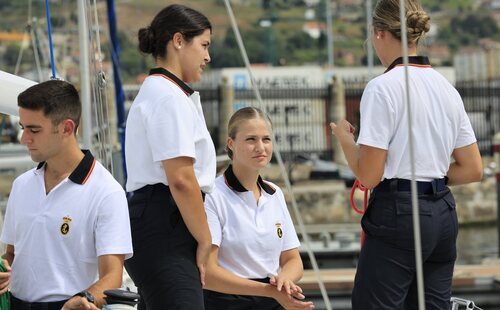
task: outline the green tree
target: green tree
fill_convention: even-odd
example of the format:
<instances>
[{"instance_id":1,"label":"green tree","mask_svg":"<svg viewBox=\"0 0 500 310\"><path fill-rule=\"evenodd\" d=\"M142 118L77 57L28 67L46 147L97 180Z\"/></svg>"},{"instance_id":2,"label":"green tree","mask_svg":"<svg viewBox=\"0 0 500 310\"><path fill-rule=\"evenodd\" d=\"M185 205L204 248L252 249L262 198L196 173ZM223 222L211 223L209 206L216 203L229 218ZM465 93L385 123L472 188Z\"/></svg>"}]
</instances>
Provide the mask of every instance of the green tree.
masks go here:
<instances>
[{"instance_id":1,"label":"green tree","mask_svg":"<svg viewBox=\"0 0 500 310\"><path fill-rule=\"evenodd\" d=\"M132 80L138 75L142 73L147 73L148 69L152 67L154 64L152 59L141 54L136 45L131 42L126 34L122 31L118 33L120 45L120 68L124 81Z\"/></svg>"}]
</instances>

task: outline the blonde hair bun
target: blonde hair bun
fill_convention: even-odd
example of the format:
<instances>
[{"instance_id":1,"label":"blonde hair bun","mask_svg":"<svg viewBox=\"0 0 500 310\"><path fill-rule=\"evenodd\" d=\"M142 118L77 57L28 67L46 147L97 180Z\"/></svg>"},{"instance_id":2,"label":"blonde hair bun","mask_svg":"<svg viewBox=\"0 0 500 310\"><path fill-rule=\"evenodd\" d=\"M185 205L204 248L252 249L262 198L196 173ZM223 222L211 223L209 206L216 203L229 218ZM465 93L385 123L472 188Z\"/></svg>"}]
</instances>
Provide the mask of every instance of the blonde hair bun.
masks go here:
<instances>
[{"instance_id":1,"label":"blonde hair bun","mask_svg":"<svg viewBox=\"0 0 500 310\"><path fill-rule=\"evenodd\" d=\"M407 17L407 23L408 33L409 37L414 36L420 37L426 33L430 30L430 17L423 11L414 11L412 12L408 12Z\"/></svg>"},{"instance_id":2,"label":"blonde hair bun","mask_svg":"<svg viewBox=\"0 0 500 310\"><path fill-rule=\"evenodd\" d=\"M374 29L378 31L388 31L401 41L401 36L399 12L399 0L378 0L374 10L372 22ZM419 40L430 30L430 18L423 9L419 1L420 0L407 0L405 5L407 24L407 35L409 44L418 44Z\"/></svg>"}]
</instances>

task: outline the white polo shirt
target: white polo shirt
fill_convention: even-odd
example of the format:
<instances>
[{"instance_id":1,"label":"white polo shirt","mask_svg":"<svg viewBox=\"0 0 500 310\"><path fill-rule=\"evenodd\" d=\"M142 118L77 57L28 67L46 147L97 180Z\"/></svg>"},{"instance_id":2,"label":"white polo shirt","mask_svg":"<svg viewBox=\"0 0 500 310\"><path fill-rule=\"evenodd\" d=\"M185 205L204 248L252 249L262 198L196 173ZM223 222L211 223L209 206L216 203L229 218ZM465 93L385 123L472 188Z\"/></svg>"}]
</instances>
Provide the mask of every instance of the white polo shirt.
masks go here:
<instances>
[{"instance_id":1,"label":"white polo shirt","mask_svg":"<svg viewBox=\"0 0 500 310\"><path fill-rule=\"evenodd\" d=\"M67 299L92 285L98 278L98 256L110 254L125 254L127 259L132 256L132 244L126 196L121 186L103 166L93 158L92 154L87 151L84 158L68 178L62 181L47 194L45 190L44 175L44 163L40 163L37 168L27 171L14 181L8 203L1 241L14 246L15 255L12 267L11 282L11 291L17 298L30 302L47 302Z\"/></svg>"},{"instance_id":2,"label":"white polo shirt","mask_svg":"<svg viewBox=\"0 0 500 310\"><path fill-rule=\"evenodd\" d=\"M243 278L256 279L261 279L278 273L281 252L299 247L300 244L287 208L282 191L275 185L259 178L258 183L262 190L262 194L257 203L252 192L246 190L236 178L230 166L223 175L216 179L213 192L205 197L205 206L213 244L219 247L218 262L221 267Z\"/></svg>"},{"instance_id":3,"label":"white polo shirt","mask_svg":"<svg viewBox=\"0 0 500 310\"><path fill-rule=\"evenodd\" d=\"M440 74L431 68L427 57L414 56L410 58L409 72L410 82L410 97L416 166L416 180L421 181L429 181L446 176L450 163L453 150L462 147L475 143L476 139L469 119L466 113L462 99L456 89ZM404 69L401 57L388 67L387 72L370 81L363 92L360 109L361 118L360 123L360 132L357 143L386 150L388 150L383 177L389 179L394 178L411 179L411 170L409 148L405 83Z\"/></svg>"},{"instance_id":4,"label":"white polo shirt","mask_svg":"<svg viewBox=\"0 0 500 310\"><path fill-rule=\"evenodd\" d=\"M129 192L139 189L146 185L160 183L169 184L161 161L185 156L193 158L195 174L202 191L206 193L211 191L216 174L216 157L214 144L207 129L200 101L199 93L195 92L187 85L171 73L162 68L151 69L131 107L127 118L125 152L128 177L126 187Z\"/></svg>"}]
</instances>

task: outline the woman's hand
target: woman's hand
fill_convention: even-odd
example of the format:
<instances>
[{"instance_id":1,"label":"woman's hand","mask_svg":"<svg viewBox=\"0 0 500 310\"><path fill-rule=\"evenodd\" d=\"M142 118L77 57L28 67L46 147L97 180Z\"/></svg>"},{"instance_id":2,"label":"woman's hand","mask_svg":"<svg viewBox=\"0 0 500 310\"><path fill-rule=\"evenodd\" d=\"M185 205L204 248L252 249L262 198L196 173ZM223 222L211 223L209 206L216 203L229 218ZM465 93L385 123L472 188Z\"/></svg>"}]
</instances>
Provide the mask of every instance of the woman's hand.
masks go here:
<instances>
[{"instance_id":1,"label":"woman's hand","mask_svg":"<svg viewBox=\"0 0 500 310\"><path fill-rule=\"evenodd\" d=\"M279 274L280 275L270 277L270 284L276 287L275 299L286 309L313 309L314 307L313 303L308 301L302 301L306 298L302 293L302 289L291 280Z\"/></svg>"},{"instance_id":2,"label":"woman's hand","mask_svg":"<svg viewBox=\"0 0 500 310\"><path fill-rule=\"evenodd\" d=\"M7 260L5 259L3 259L4 267L5 265L6 272L0 272L0 295L4 294L8 289L10 284L11 272L11 268Z\"/></svg>"},{"instance_id":3,"label":"woman's hand","mask_svg":"<svg viewBox=\"0 0 500 310\"><path fill-rule=\"evenodd\" d=\"M333 133L338 139L342 139L344 137L350 137L354 138L355 127L346 120L342 120L337 124L333 122L330 123L330 127L332 131L332 135Z\"/></svg>"},{"instance_id":4,"label":"woman's hand","mask_svg":"<svg viewBox=\"0 0 500 310\"><path fill-rule=\"evenodd\" d=\"M208 262L209 257L212 246L211 243L198 243L196 255L197 266L199 270L200 276L200 280L203 287L205 287L205 280L206 266Z\"/></svg>"},{"instance_id":5,"label":"woman's hand","mask_svg":"<svg viewBox=\"0 0 500 310\"><path fill-rule=\"evenodd\" d=\"M285 290L280 291L276 290L273 295L273 297L284 309L299 310L309 310L314 309L314 304L310 301L302 301L305 297L300 293L296 293L297 297L287 294Z\"/></svg>"},{"instance_id":6,"label":"woman's hand","mask_svg":"<svg viewBox=\"0 0 500 310\"><path fill-rule=\"evenodd\" d=\"M283 287L288 295L294 296L294 294L298 293L302 294L302 289L291 280L284 277L280 275L276 275L278 276L274 276L270 277L270 284L276 287L278 291L282 291Z\"/></svg>"},{"instance_id":7,"label":"woman's hand","mask_svg":"<svg viewBox=\"0 0 500 310\"><path fill-rule=\"evenodd\" d=\"M83 297L78 296L74 296L66 302L61 310L78 310L82 309L91 310L99 310L99 308L94 304L88 301Z\"/></svg>"}]
</instances>

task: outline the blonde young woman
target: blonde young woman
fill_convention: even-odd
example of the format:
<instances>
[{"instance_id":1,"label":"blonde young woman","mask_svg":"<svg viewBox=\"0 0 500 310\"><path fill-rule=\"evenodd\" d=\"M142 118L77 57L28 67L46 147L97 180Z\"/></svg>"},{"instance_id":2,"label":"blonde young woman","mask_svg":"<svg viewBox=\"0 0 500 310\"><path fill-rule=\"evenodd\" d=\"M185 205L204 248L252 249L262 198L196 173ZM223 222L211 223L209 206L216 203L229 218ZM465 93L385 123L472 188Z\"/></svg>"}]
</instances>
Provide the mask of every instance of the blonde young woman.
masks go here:
<instances>
[{"instance_id":1,"label":"blonde young woman","mask_svg":"<svg viewBox=\"0 0 500 310\"><path fill-rule=\"evenodd\" d=\"M215 149L205 123L199 96L187 83L199 81L210 58L208 50L211 40L211 24L203 14L187 7L175 4L167 7L158 13L149 26L139 30L139 47L142 52L153 56L157 65L145 80L129 112L126 129L126 162L128 174L127 191L134 192L129 204L134 252L133 258L127 261L126 268L137 287L142 298L139 309L157 310L162 309L203 309L203 288L205 267L211 247L211 239L203 204L203 195L211 191L215 177Z\"/></svg>"},{"instance_id":2,"label":"blonde young woman","mask_svg":"<svg viewBox=\"0 0 500 310\"><path fill-rule=\"evenodd\" d=\"M312 302L303 301L302 289L295 284L302 277L303 267L298 249L300 245L281 190L276 185L264 180L260 177L260 172L270 161L273 150L272 126L268 117L259 109L249 107L238 110L231 118L228 127L227 150L232 163L222 175L216 179L214 191L206 196L205 206L212 237L212 249L207 267L205 299L205 309L210 310L238 309L243 310L257 309L261 310L280 309L313 309Z\"/></svg>"},{"instance_id":3,"label":"blonde young woman","mask_svg":"<svg viewBox=\"0 0 500 310\"><path fill-rule=\"evenodd\" d=\"M400 26L399 0L379 0L374 11L372 43L381 62L387 69L385 73L369 82L363 94L361 102L361 130L356 144L353 137L353 127L346 120L331 124L332 132L340 141L344 153L351 169L364 186L373 189L369 206L362 220L362 226L367 238L360 254L352 297L352 309L418 309L417 297L410 185L411 177L405 83ZM417 56L417 45L419 40L430 28L429 18L417 0L406 0L406 18L409 58L410 93L415 159L415 168L419 202L426 309L450 309L451 284L456 253L456 240L458 228L454 197L447 186L479 181L482 176L482 163L475 136L460 96L453 86L442 76L432 68L427 57Z\"/></svg>"}]
</instances>

